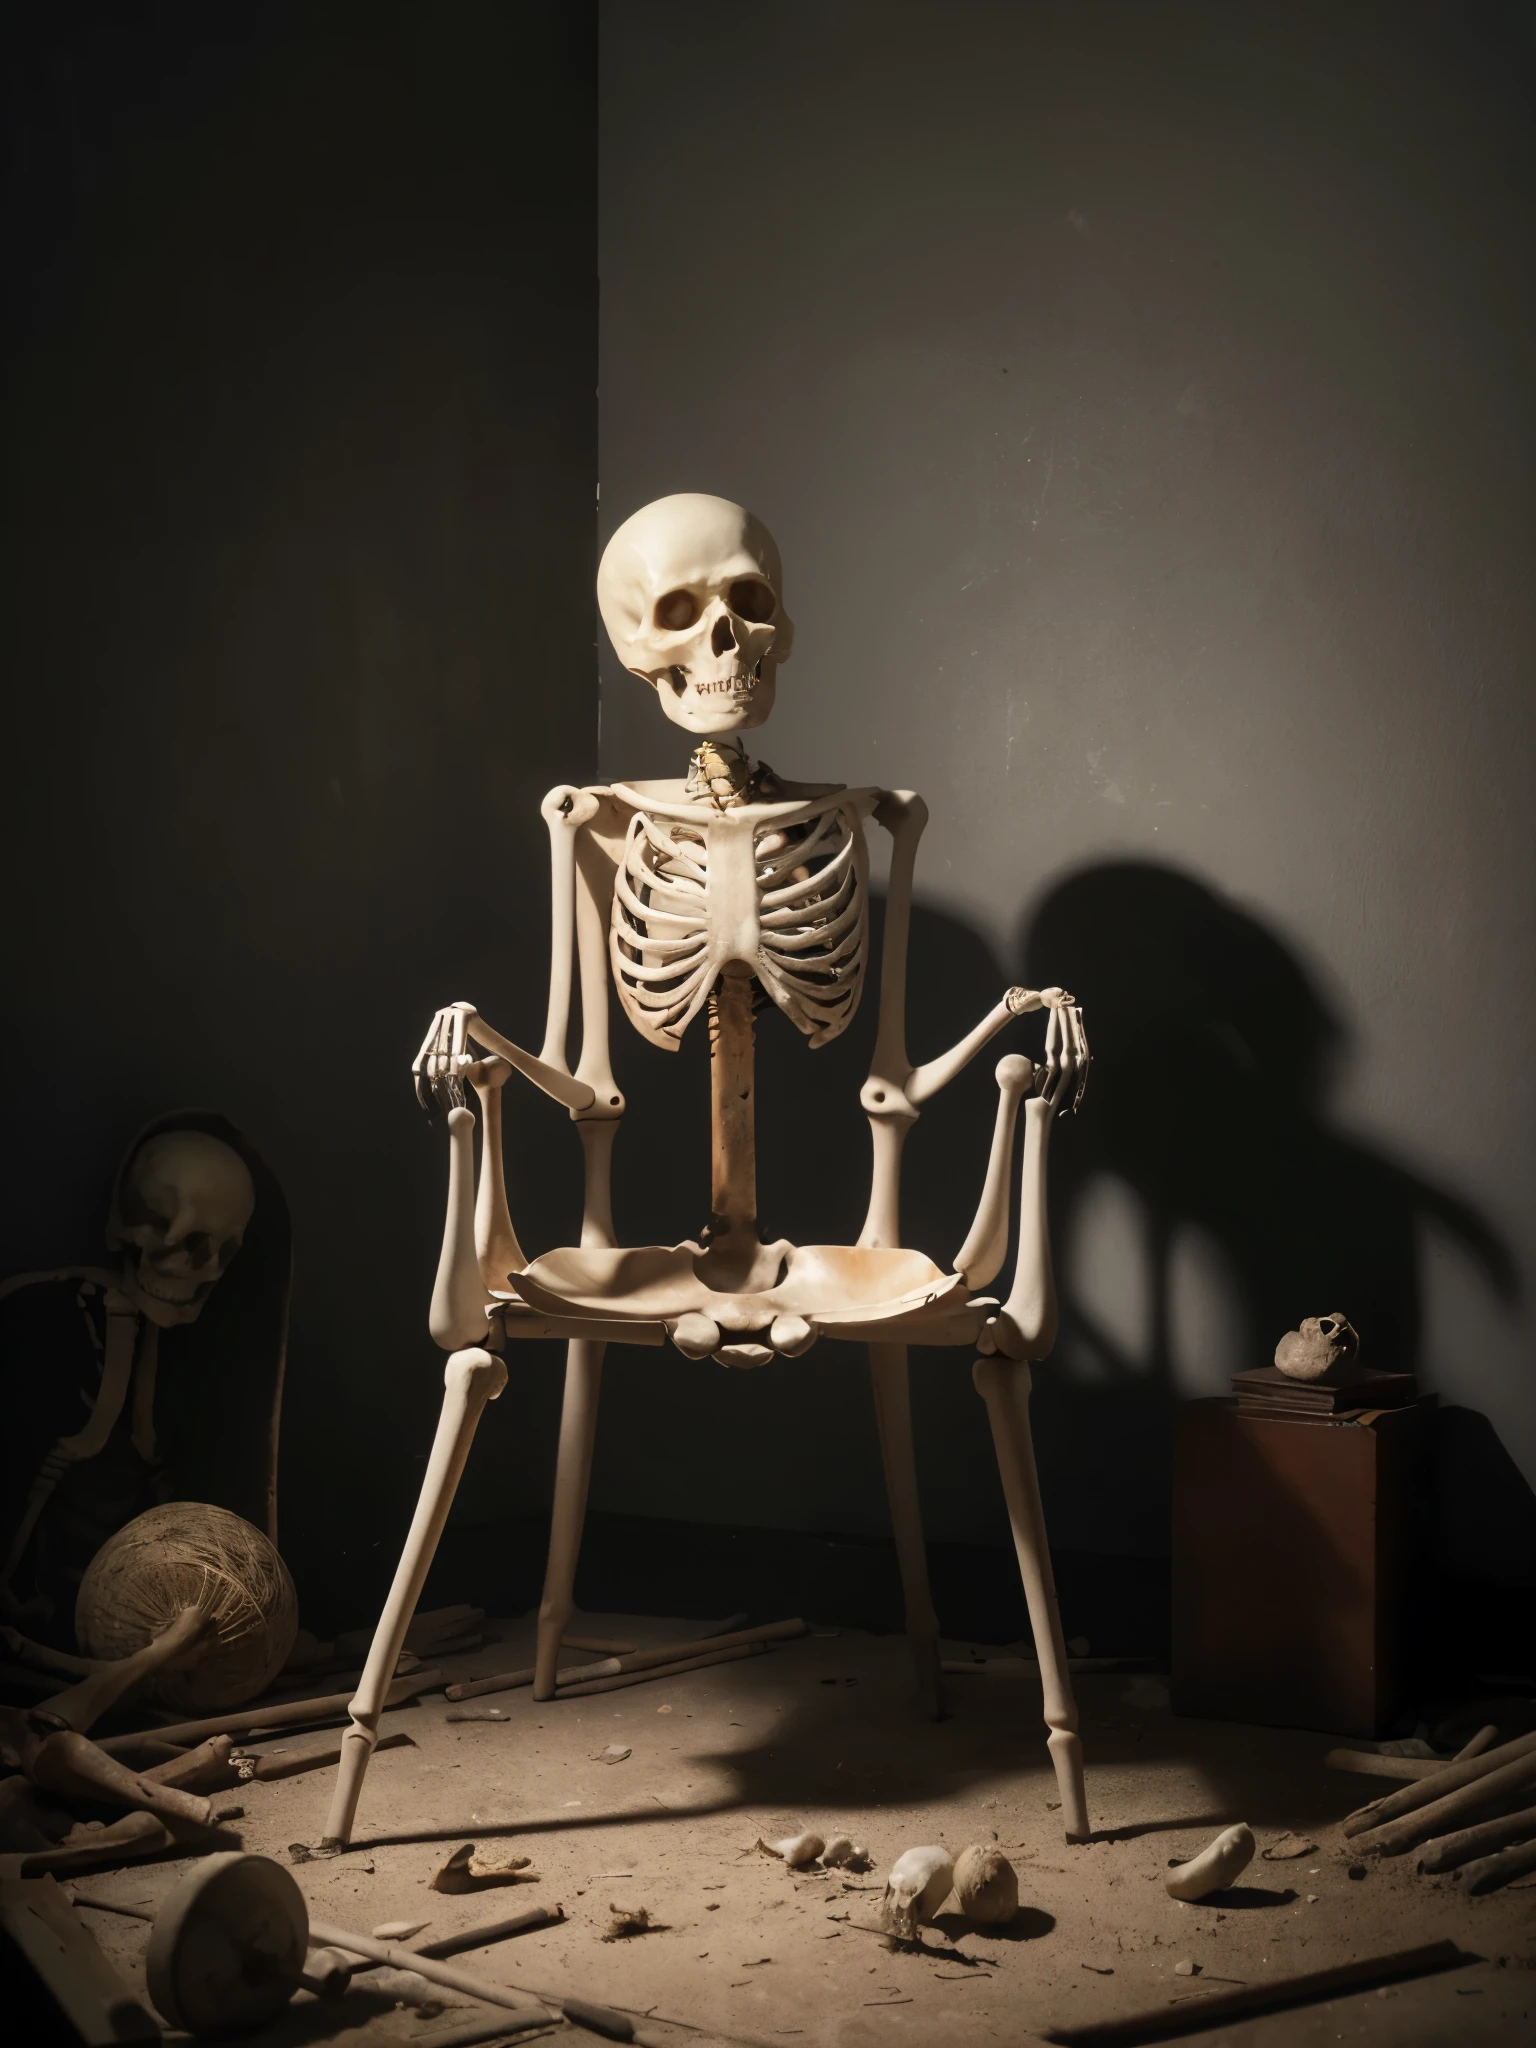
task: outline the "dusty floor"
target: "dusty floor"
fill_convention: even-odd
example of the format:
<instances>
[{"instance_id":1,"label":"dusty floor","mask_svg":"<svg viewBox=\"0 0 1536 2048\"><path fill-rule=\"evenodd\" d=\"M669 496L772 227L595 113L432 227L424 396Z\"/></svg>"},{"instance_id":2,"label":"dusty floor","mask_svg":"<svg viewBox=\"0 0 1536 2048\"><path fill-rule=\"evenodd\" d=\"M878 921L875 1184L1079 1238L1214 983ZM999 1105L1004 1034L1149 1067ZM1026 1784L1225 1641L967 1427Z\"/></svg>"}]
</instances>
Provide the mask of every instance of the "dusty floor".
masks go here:
<instances>
[{"instance_id":1,"label":"dusty floor","mask_svg":"<svg viewBox=\"0 0 1536 2048\"><path fill-rule=\"evenodd\" d=\"M580 1701L537 1706L525 1690L478 1702L507 1711L507 1722L449 1724L441 1695L385 1718L415 1743L374 1758L350 1854L292 1866L316 1917L365 1932L384 1920L428 1919L437 1934L559 1900L566 1923L454 1960L523 1989L580 1995L641 2013L655 2039L862 2048L862 2044L1020 2042L1050 2022L1109 2017L1221 1989L1449 1938L1484 1961L1438 1978L1199 2034L1213 2048L1347 2042L1463 2044L1536 2039L1536 1887L1473 1900L1397 1858L1352 1881L1338 1821L1387 1786L1323 1769L1324 1737L1174 1719L1159 1680L1111 1674L1078 1680L1095 1842L1070 1849L1062 1838L1033 1679L949 1679L950 1718L934 1725L915 1717L904 1640L826 1632L739 1662ZM1024 1910L1007 1936L969 1931L955 1918L927 1930L923 1953L890 1952L874 1928L883 1870L909 1845L997 1840L1018 1867ZM397 1972L363 1976L340 2003L299 2002L254 2048L335 2038L354 2048L427 2041L485 2010ZM1288 1862L1254 1861L1238 1886L1214 1903L1176 1904L1160 1882L1170 1858L1189 1855L1233 1819L1251 1823L1263 1848L1289 1829L1315 1840L1318 1853ZM319 1840L333 1771L245 1789L244 1847L288 1861L289 1844ZM539 1881L458 1898L426 1888L450 1850L473 1838L532 1857ZM806 1828L866 1843L877 1865L865 1876L793 1874L754 1846ZM78 1890L152 1907L188 1866L172 1862L79 1879ZM446 1665L459 1677L531 1662L531 1620L496 1628L500 1641ZM142 1984L143 1924L89 1912L96 1938ZM693 1633L699 1624L585 1616L582 1630L650 1644ZM611 1905L645 1906L659 1931L616 1943L601 1941ZM273 1737L264 1749L319 1746L309 1734ZM594 1760L611 1743L632 1749L622 1763Z\"/></svg>"}]
</instances>

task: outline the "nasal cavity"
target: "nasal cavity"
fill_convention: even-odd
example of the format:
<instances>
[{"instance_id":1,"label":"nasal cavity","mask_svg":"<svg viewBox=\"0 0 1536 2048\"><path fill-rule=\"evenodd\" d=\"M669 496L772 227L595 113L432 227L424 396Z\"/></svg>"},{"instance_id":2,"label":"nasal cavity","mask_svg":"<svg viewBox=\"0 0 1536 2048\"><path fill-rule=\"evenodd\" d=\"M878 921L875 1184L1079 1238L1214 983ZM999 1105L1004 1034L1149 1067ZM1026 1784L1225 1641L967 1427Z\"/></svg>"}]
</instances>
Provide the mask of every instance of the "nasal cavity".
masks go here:
<instances>
[{"instance_id":1,"label":"nasal cavity","mask_svg":"<svg viewBox=\"0 0 1536 2048\"><path fill-rule=\"evenodd\" d=\"M711 650L716 656L731 651L736 644L734 632L729 618L723 615L716 621L711 638Z\"/></svg>"}]
</instances>

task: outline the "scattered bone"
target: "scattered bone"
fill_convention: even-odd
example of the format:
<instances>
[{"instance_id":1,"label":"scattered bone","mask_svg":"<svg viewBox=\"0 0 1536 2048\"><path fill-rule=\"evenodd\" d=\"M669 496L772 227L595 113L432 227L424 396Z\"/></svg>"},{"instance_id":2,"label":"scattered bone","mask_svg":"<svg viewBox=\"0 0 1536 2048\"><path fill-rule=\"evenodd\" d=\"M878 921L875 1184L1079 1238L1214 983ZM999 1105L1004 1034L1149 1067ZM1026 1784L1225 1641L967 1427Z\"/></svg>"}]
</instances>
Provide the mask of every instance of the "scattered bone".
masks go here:
<instances>
[{"instance_id":1,"label":"scattered bone","mask_svg":"<svg viewBox=\"0 0 1536 2048\"><path fill-rule=\"evenodd\" d=\"M619 1656L633 1654L640 1646L632 1642L603 1638L565 1634L561 1638L561 1647L598 1656Z\"/></svg>"},{"instance_id":2,"label":"scattered bone","mask_svg":"<svg viewBox=\"0 0 1536 2048\"><path fill-rule=\"evenodd\" d=\"M893 1865L886 1884L880 1912L886 1931L903 1939L915 1939L918 1925L931 1921L954 1886L954 1864L948 1852L939 1845L917 1847L904 1852Z\"/></svg>"},{"instance_id":3,"label":"scattered bone","mask_svg":"<svg viewBox=\"0 0 1536 2048\"><path fill-rule=\"evenodd\" d=\"M823 1838L810 1831L770 1844L759 1838L756 1845L759 1850L780 1860L793 1869L806 1868L820 1857L826 1845Z\"/></svg>"},{"instance_id":4,"label":"scattered bone","mask_svg":"<svg viewBox=\"0 0 1536 2048\"><path fill-rule=\"evenodd\" d=\"M1536 1871L1536 1840L1524 1842L1466 1864L1461 1869L1459 1883L1468 1894L1478 1895L1503 1888L1514 1880Z\"/></svg>"},{"instance_id":5,"label":"scattered bone","mask_svg":"<svg viewBox=\"0 0 1536 2048\"><path fill-rule=\"evenodd\" d=\"M962 1913L973 1924L1005 1924L1016 1916L1019 1904L1017 1875L1012 1865L994 1844L973 1844L962 1850L954 1865L953 1888Z\"/></svg>"},{"instance_id":6,"label":"scattered bone","mask_svg":"<svg viewBox=\"0 0 1536 2048\"><path fill-rule=\"evenodd\" d=\"M700 1638L689 1638L679 1642L625 1653L590 1665L567 1668L558 1674L557 1684L561 1688L622 1675L632 1671L674 1665L696 1653ZM804 1635L806 1623L797 1617L709 1638L716 1652L742 1644L753 1645ZM448 1700L456 1702L533 1683L533 1666L451 1685L446 1689Z\"/></svg>"},{"instance_id":7,"label":"scattered bone","mask_svg":"<svg viewBox=\"0 0 1536 2048\"><path fill-rule=\"evenodd\" d=\"M632 1748L628 1745L612 1743L601 1750L592 1754L591 1760L611 1765L623 1762L632 1756Z\"/></svg>"},{"instance_id":8,"label":"scattered bone","mask_svg":"<svg viewBox=\"0 0 1536 2048\"><path fill-rule=\"evenodd\" d=\"M1479 1728L1451 1759L1452 1763L1460 1763L1479 1756L1498 1742L1499 1730L1497 1724L1489 1723Z\"/></svg>"},{"instance_id":9,"label":"scattered bone","mask_svg":"<svg viewBox=\"0 0 1536 2048\"><path fill-rule=\"evenodd\" d=\"M316 1997L329 2000L343 1996L349 1987L355 1967L355 1958L336 1947L322 1947L310 1951L299 1983Z\"/></svg>"},{"instance_id":10,"label":"scattered bone","mask_svg":"<svg viewBox=\"0 0 1536 2048\"><path fill-rule=\"evenodd\" d=\"M531 2016L542 2009L531 2004L528 1995L465 1970L452 1963L426 1957L419 1952L380 1941L311 1919L309 1923L309 1939L313 1944L336 1948L403 1971L413 1971L433 1984L461 1992L492 2005L509 2009L516 2015L529 2015L523 2025L538 2024Z\"/></svg>"},{"instance_id":11,"label":"scattered bone","mask_svg":"<svg viewBox=\"0 0 1536 2048\"><path fill-rule=\"evenodd\" d=\"M539 1881L539 1873L530 1868L531 1858L514 1856L494 1862L482 1857L478 1845L472 1842L458 1848L431 1880L431 1888L441 1893L462 1894L505 1885Z\"/></svg>"},{"instance_id":12,"label":"scattered bone","mask_svg":"<svg viewBox=\"0 0 1536 2048\"><path fill-rule=\"evenodd\" d=\"M237 1764L233 1753L230 1761L235 1764L240 1782L271 1782L338 1764L342 1746L338 1743L314 1749L283 1751L243 1756ZM396 1748L416 1746L408 1732L398 1730L380 1737L374 1747L375 1753Z\"/></svg>"},{"instance_id":13,"label":"scattered bone","mask_svg":"<svg viewBox=\"0 0 1536 2048\"><path fill-rule=\"evenodd\" d=\"M222 1733L237 1734L346 1719L351 1692L339 1692L333 1695L256 1707L155 1729L155 1738L162 1743L200 1742L204 1737ZM442 1685L443 1673L437 1669L426 1669L393 1681L387 1690L385 1707L396 1707ZM130 1733L104 1738L98 1746L108 1755L131 1752L143 1741L139 1734Z\"/></svg>"},{"instance_id":14,"label":"scattered bone","mask_svg":"<svg viewBox=\"0 0 1536 2048\"><path fill-rule=\"evenodd\" d=\"M1401 1781L1415 1781L1436 1775L1447 1768L1448 1760L1440 1758L1431 1759L1338 1747L1327 1752L1324 1761L1327 1768L1364 1775L1379 1776Z\"/></svg>"},{"instance_id":15,"label":"scattered bone","mask_svg":"<svg viewBox=\"0 0 1536 2048\"><path fill-rule=\"evenodd\" d=\"M1174 1964L1173 1973L1179 1977L1189 1978L1199 1974L1201 1966L1191 1959L1182 1959Z\"/></svg>"},{"instance_id":16,"label":"scattered bone","mask_svg":"<svg viewBox=\"0 0 1536 2048\"><path fill-rule=\"evenodd\" d=\"M839 1835L828 1843L822 1852L822 1862L828 1868L844 1868L858 1872L870 1869L872 1860L866 1849L856 1845L846 1835Z\"/></svg>"},{"instance_id":17,"label":"scattered bone","mask_svg":"<svg viewBox=\"0 0 1536 2048\"><path fill-rule=\"evenodd\" d=\"M507 1722L511 1717L503 1710L492 1707L483 1708L453 1708L447 1711L444 1718L447 1723L479 1723Z\"/></svg>"},{"instance_id":18,"label":"scattered bone","mask_svg":"<svg viewBox=\"0 0 1536 2048\"><path fill-rule=\"evenodd\" d=\"M1506 1803L1536 1784L1536 1735L1531 1735L1461 1764L1450 1764L1434 1778L1393 1793L1372 1812L1351 1816L1344 1824L1344 1835L1357 1838L1361 1847L1389 1855L1400 1854L1491 1807Z\"/></svg>"},{"instance_id":19,"label":"scattered bone","mask_svg":"<svg viewBox=\"0 0 1536 2048\"><path fill-rule=\"evenodd\" d=\"M551 1907L535 1907L503 1919L458 1930L451 1934L428 1940L414 1939L429 1922L386 1922L386 1927L408 1930L403 1938L373 1930L373 1940L402 1940L412 1958L445 1959L463 1952L492 1945L525 1933L561 1923L565 1918L562 1906L557 1903ZM354 1965L352 1974L359 1977L378 1965L365 1961Z\"/></svg>"},{"instance_id":20,"label":"scattered bone","mask_svg":"<svg viewBox=\"0 0 1536 2048\"><path fill-rule=\"evenodd\" d=\"M445 1958L464 1951L494 1944L521 1934L561 1923L565 1917L562 1904L556 1903L548 1907L534 1907L495 1922L485 1923L428 1941L409 1943L413 1952L428 1958Z\"/></svg>"},{"instance_id":21,"label":"scattered bone","mask_svg":"<svg viewBox=\"0 0 1536 2048\"><path fill-rule=\"evenodd\" d=\"M1227 1886L1245 1869L1255 1853L1255 1839L1247 1824L1238 1824L1225 1830L1199 1855L1168 1872L1164 1880L1166 1891L1176 1899L1195 1901Z\"/></svg>"},{"instance_id":22,"label":"scattered bone","mask_svg":"<svg viewBox=\"0 0 1536 2048\"><path fill-rule=\"evenodd\" d=\"M0 1878L34 1878L50 1874L59 1875L111 1867L157 1855L173 1845L174 1838L165 1824L149 1812L133 1812L113 1824L81 1823L53 1847L0 1855Z\"/></svg>"},{"instance_id":23,"label":"scattered bone","mask_svg":"<svg viewBox=\"0 0 1536 2048\"><path fill-rule=\"evenodd\" d=\"M397 1942L409 1940L430 1924L429 1920L392 1920L376 1925L371 1931L371 1939L386 1942Z\"/></svg>"},{"instance_id":24,"label":"scattered bone","mask_svg":"<svg viewBox=\"0 0 1536 2048\"><path fill-rule=\"evenodd\" d=\"M653 1924L645 1907L621 1907L610 1902L609 1911L611 1916L608 1928L601 1937L604 1942L611 1942L626 1939L652 1931L658 1931Z\"/></svg>"},{"instance_id":25,"label":"scattered bone","mask_svg":"<svg viewBox=\"0 0 1536 2048\"><path fill-rule=\"evenodd\" d=\"M662 1666L639 1668L577 1684L557 1683L556 1697L560 1699L591 1696L658 1680L663 1681L700 1669L764 1654L766 1646L760 1643L735 1645L711 1651ZM669 1713L672 1708L663 1706L657 1712Z\"/></svg>"},{"instance_id":26,"label":"scattered bone","mask_svg":"<svg viewBox=\"0 0 1536 2048\"><path fill-rule=\"evenodd\" d=\"M247 1781L255 1775L255 1758L249 1760L249 1769L233 1762L233 1739L227 1735L211 1737L198 1746L179 1753L139 1773L142 1778L185 1790L226 1789L232 1782Z\"/></svg>"},{"instance_id":27,"label":"scattered bone","mask_svg":"<svg viewBox=\"0 0 1536 2048\"><path fill-rule=\"evenodd\" d=\"M1262 1860L1293 1860L1307 1854L1317 1853L1316 1844L1306 1837L1292 1832L1287 1832L1261 1852Z\"/></svg>"},{"instance_id":28,"label":"scattered bone","mask_svg":"<svg viewBox=\"0 0 1536 2048\"><path fill-rule=\"evenodd\" d=\"M1435 1874L1464 1866L1477 1857L1536 1836L1536 1806L1450 1833L1427 1842L1417 1862L1418 1872Z\"/></svg>"}]
</instances>

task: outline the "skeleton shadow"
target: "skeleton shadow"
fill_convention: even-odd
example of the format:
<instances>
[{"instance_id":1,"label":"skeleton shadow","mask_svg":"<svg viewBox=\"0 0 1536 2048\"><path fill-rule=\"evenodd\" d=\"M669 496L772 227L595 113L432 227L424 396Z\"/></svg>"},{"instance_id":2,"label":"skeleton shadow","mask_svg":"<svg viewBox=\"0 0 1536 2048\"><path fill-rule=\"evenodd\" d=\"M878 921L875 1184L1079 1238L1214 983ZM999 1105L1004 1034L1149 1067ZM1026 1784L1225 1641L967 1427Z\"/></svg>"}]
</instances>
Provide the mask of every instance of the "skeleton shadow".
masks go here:
<instances>
[{"instance_id":1,"label":"skeleton shadow","mask_svg":"<svg viewBox=\"0 0 1536 2048\"><path fill-rule=\"evenodd\" d=\"M913 906L907 1042L917 1061L956 1041L1012 979L1069 986L1083 1001L1096 1062L1082 1112L1059 1125L1050 1168L1063 1327L1053 1362L1036 1375L1036 1438L1065 1618L1115 1650L1154 1621L1127 1628L1127 1601L1148 1596L1100 1555L1167 1557L1172 1423L1179 1388L1173 1269L1182 1234L1198 1227L1215 1246L1241 1325L1227 1333L1231 1370L1267 1360L1280 1333L1304 1315L1342 1306L1361 1324L1376 1362L1416 1365L1420 1346L1418 1231L1430 1219L1465 1249L1502 1300L1516 1291L1510 1253L1476 1209L1336 1128L1328 1108L1330 1081L1348 1042L1347 1027L1306 970L1272 932L1186 874L1131 861L1086 869L1061 881L1020 929L1017 976L970 924L921 901ZM859 1347L824 1342L808 1355L743 1375L663 1351L612 1348L599 1423L591 1505L595 1517L682 1514L690 1527L781 1530L785 1580L810 1531L844 1530L857 1550L808 1610L850 1626L899 1627L900 1604L865 1360ZM857 1099L874 1043L878 990L872 985L849 1031L816 1052L771 1008L758 1017L758 1167L762 1231L804 1242L853 1243L869 1196L869 1137ZM701 1030L665 1059L621 1028L613 1049L629 1106L616 1154L615 1212L623 1243L670 1242L698 1231L708 1207L708 1044ZM1008 1538L983 1415L970 1387L968 1353L916 1350L911 1361L924 1505L934 1545L941 1616L951 1628L978 1628L962 1577ZM907 1142L902 1237L947 1267L964 1236L981 1187L996 1100L993 1069L1003 1051L1040 1052L1040 1017L1014 1024L924 1111ZM479 1443L455 1519L461 1526L499 1519L506 1499L547 1500L558 1408L559 1347L530 1345ZM1440 1428L1456 1446L1439 1518L1480 1517L1474 1550L1536 1513L1529 1490L1483 1418L1452 1409L1470 1428ZM1134 1346L1118 1335L1080 1278L1077 1251L1099 1229L1098 1201L1109 1178L1131 1192L1141 1233L1147 1314ZM710 1613L745 1596L705 1582L718 1539L672 1582L649 1546L622 1571L588 1544L577 1599L597 1609ZM544 1204L528 1235L539 1243L575 1241L575 1188ZM1026 1629L1015 1582L995 1600L993 1640ZM475 1591L507 1612L526 1603L510 1587ZM874 896L874 961L885 905Z\"/></svg>"},{"instance_id":2,"label":"skeleton shadow","mask_svg":"<svg viewBox=\"0 0 1536 2048\"><path fill-rule=\"evenodd\" d=\"M1052 1207L1063 1324L1057 1352L1071 1371L1038 1378L1046 1408L1088 1403L1102 1423L1128 1393L1137 1412L1162 1407L1165 1430L1177 1390L1175 1264L1181 1238L1198 1231L1216 1252L1226 1291L1233 1369L1268 1363L1279 1335L1304 1317L1342 1307L1365 1335L1369 1364L1411 1371L1423 1367L1421 1232L1430 1223L1462 1251L1500 1303L1516 1301L1520 1282L1509 1247L1474 1205L1341 1129L1329 1108L1333 1084L1351 1044L1348 1023L1305 966L1266 925L1187 874L1153 862L1123 861L1085 868L1061 881L1022 925L1018 949L1026 977L1059 981L1083 998L1095 1059L1092 1081L1069 1141L1052 1152ZM1499 1554L1536 1560L1536 1499L1485 1418L1453 1407L1435 1419L1434 1553L1467 1578L1486 1574ZM1075 1252L1108 1178L1133 1194L1144 1286L1137 1347L1109 1325L1076 1276Z\"/></svg>"},{"instance_id":3,"label":"skeleton shadow","mask_svg":"<svg viewBox=\"0 0 1536 2048\"><path fill-rule=\"evenodd\" d=\"M1096 1071L1072 1141L1053 1157L1058 1206L1068 1229L1093 1177L1112 1173L1134 1191L1144 1215L1152 1291L1146 1355L1132 1359L1079 1297L1070 1302L1075 1336L1092 1349L1111 1376L1171 1372L1169 1269L1173 1238L1184 1225L1198 1225L1215 1241L1234 1282L1253 1362L1266 1363L1284 1329L1340 1303L1366 1335L1371 1364L1413 1371L1420 1361L1421 1297L1416 1241L1420 1223L1433 1222L1464 1250L1502 1301L1516 1299L1517 1277L1509 1249L1478 1210L1333 1126L1327 1105L1331 1084L1349 1044L1349 1029L1302 966L1271 931L1188 875L1152 863L1124 862L1082 870L1056 887L1031 921L1020 948L1028 972L1046 973L1082 994L1091 1019Z\"/></svg>"}]
</instances>

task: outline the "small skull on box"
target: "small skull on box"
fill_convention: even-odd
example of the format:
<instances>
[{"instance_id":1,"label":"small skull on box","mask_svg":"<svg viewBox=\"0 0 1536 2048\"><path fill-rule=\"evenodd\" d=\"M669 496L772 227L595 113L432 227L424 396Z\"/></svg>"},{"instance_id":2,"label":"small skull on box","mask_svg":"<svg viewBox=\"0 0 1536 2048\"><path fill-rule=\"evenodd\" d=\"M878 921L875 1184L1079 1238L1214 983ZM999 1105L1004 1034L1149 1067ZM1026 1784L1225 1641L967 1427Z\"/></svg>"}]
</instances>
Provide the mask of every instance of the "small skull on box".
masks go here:
<instances>
[{"instance_id":1,"label":"small skull on box","mask_svg":"<svg viewBox=\"0 0 1536 2048\"><path fill-rule=\"evenodd\" d=\"M1344 1315L1338 1312L1303 1320L1299 1329L1287 1332L1280 1341L1274 1357L1275 1366L1289 1378L1310 1383L1345 1384L1359 1376L1359 1335Z\"/></svg>"}]
</instances>

